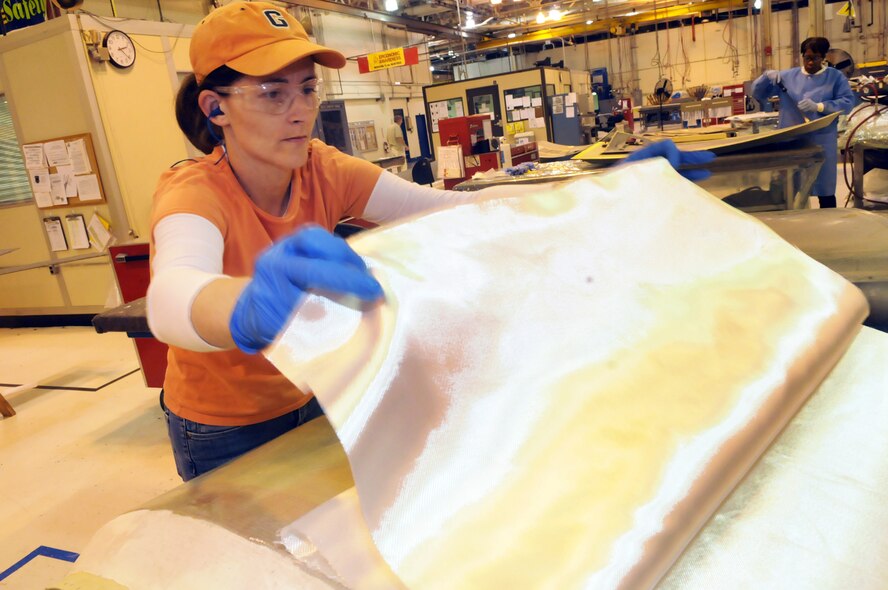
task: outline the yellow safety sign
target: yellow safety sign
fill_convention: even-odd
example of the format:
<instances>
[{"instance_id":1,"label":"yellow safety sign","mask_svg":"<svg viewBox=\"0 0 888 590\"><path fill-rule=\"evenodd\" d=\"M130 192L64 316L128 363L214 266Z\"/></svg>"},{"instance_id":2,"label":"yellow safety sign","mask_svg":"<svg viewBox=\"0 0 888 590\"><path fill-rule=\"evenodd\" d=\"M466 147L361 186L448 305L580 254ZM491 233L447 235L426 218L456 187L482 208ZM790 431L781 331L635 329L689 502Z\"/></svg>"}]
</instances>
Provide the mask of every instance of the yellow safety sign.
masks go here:
<instances>
[{"instance_id":1,"label":"yellow safety sign","mask_svg":"<svg viewBox=\"0 0 888 590\"><path fill-rule=\"evenodd\" d=\"M848 0L839 10L836 14L846 16L852 18L856 18L855 10L853 4L851 0Z\"/></svg>"}]
</instances>

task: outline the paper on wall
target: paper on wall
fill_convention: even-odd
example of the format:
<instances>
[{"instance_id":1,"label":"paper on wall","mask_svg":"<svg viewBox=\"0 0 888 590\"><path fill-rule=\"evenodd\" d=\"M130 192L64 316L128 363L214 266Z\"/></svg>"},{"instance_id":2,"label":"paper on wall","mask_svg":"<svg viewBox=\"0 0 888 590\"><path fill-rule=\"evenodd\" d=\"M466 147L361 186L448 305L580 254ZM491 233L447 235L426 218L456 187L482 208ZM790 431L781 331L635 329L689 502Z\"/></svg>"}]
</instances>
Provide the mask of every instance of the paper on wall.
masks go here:
<instances>
[{"instance_id":1,"label":"paper on wall","mask_svg":"<svg viewBox=\"0 0 888 590\"><path fill-rule=\"evenodd\" d=\"M86 228L82 214L75 214L66 216L66 221L68 228L68 233L71 239L71 245L72 249L86 249L90 248L90 243Z\"/></svg>"},{"instance_id":2,"label":"paper on wall","mask_svg":"<svg viewBox=\"0 0 888 590\"><path fill-rule=\"evenodd\" d=\"M77 197L77 184L73 165L71 166L57 166L56 171L61 177L64 185L65 195L68 198Z\"/></svg>"},{"instance_id":3,"label":"paper on wall","mask_svg":"<svg viewBox=\"0 0 888 590\"><path fill-rule=\"evenodd\" d=\"M50 177L48 169L44 168L38 168L29 170L29 176L33 192L35 193L42 192L51 193Z\"/></svg>"},{"instance_id":4,"label":"paper on wall","mask_svg":"<svg viewBox=\"0 0 888 590\"><path fill-rule=\"evenodd\" d=\"M99 187L97 175L93 174L87 174L89 175L75 176L77 185L77 190L80 201L86 201L101 200L101 193Z\"/></svg>"},{"instance_id":5,"label":"paper on wall","mask_svg":"<svg viewBox=\"0 0 888 590\"><path fill-rule=\"evenodd\" d=\"M572 92L567 94L565 104L568 105L574 105L576 102L577 98L577 94Z\"/></svg>"},{"instance_id":6,"label":"paper on wall","mask_svg":"<svg viewBox=\"0 0 888 590\"><path fill-rule=\"evenodd\" d=\"M442 146L439 151L439 162L438 177L444 179L465 178L465 166L463 158L461 146L456 146Z\"/></svg>"},{"instance_id":7,"label":"paper on wall","mask_svg":"<svg viewBox=\"0 0 888 590\"><path fill-rule=\"evenodd\" d=\"M575 118L575 106L571 105L569 106L565 106L565 114L566 118Z\"/></svg>"},{"instance_id":8,"label":"paper on wall","mask_svg":"<svg viewBox=\"0 0 888 590\"><path fill-rule=\"evenodd\" d=\"M542 98L540 97L535 97L537 98L532 98L531 102L531 106L536 107L541 107L542 105Z\"/></svg>"},{"instance_id":9,"label":"paper on wall","mask_svg":"<svg viewBox=\"0 0 888 590\"><path fill-rule=\"evenodd\" d=\"M35 201L38 208L45 208L53 206L53 202L51 193L47 192L35 191L34 196Z\"/></svg>"},{"instance_id":10,"label":"paper on wall","mask_svg":"<svg viewBox=\"0 0 888 590\"><path fill-rule=\"evenodd\" d=\"M48 165L53 167L63 165L70 165L70 158L64 140L55 140L43 144L45 154Z\"/></svg>"},{"instance_id":11,"label":"paper on wall","mask_svg":"<svg viewBox=\"0 0 888 590\"><path fill-rule=\"evenodd\" d=\"M67 142L67 149L75 174L88 174L92 172L90 162L87 153L85 139L78 139L71 142Z\"/></svg>"},{"instance_id":12,"label":"paper on wall","mask_svg":"<svg viewBox=\"0 0 888 590\"><path fill-rule=\"evenodd\" d=\"M46 162L44 154L43 144L31 144L22 146L26 168L29 169L35 169L46 168Z\"/></svg>"},{"instance_id":13,"label":"paper on wall","mask_svg":"<svg viewBox=\"0 0 888 590\"><path fill-rule=\"evenodd\" d=\"M87 226L87 230L91 240L100 251L104 251L107 247L113 238L112 234L109 231L110 225L99 216L94 213Z\"/></svg>"},{"instance_id":14,"label":"paper on wall","mask_svg":"<svg viewBox=\"0 0 888 590\"><path fill-rule=\"evenodd\" d=\"M52 173L49 175L50 183L50 189L53 205L66 205L68 201L65 192L62 175L56 173Z\"/></svg>"},{"instance_id":15,"label":"paper on wall","mask_svg":"<svg viewBox=\"0 0 888 590\"><path fill-rule=\"evenodd\" d=\"M43 220L45 230L49 239L52 252L61 251L66 251L68 248L64 232L62 228L61 221L58 217L51 217Z\"/></svg>"}]
</instances>

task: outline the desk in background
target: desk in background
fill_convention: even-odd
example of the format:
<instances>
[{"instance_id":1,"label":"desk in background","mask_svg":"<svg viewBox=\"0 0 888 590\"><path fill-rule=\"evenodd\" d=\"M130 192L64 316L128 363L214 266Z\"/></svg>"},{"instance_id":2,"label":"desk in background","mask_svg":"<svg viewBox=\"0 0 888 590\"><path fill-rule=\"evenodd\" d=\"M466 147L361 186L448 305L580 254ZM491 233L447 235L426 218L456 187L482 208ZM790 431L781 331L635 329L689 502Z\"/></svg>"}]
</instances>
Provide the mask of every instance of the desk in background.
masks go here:
<instances>
[{"instance_id":1,"label":"desk in background","mask_svg":"<svg viewBox=\"0 0 888 590\"><path fill-rule=\"evenodd\" d=\"M146 387L162 387L167 363L167 345L157 340L152 336L148 327L145 310L145 298L150 280L149 263L149 245L145 243L112 246L109 250L112 260L116 279L125 305L123 305L95 316L91 322L98 333L124 331L133 339Z\"/></svg>"},{"instance_id":2,"label":"desk in background","mask_svg":"<svg viewBox=\"0 0 888 590\"><path fill-rule=\"evenodd\" d=\"M402 155L397 156L389 156L370 161L376 165L397 175L402 169L406 167L406 158Z\"/></svg>"}]
</instances>

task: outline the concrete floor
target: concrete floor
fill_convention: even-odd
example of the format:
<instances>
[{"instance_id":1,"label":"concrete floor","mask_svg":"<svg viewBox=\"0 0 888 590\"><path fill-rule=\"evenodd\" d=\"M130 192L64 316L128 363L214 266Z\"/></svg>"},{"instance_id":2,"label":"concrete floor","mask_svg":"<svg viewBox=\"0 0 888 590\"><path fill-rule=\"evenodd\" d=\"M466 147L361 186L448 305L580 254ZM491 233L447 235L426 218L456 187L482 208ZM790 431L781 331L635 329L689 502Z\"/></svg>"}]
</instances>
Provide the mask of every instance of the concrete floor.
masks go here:
<instances>
[{"instance_id":1,"label":"concrete floor","mask_svg":"<svg viewBox=\"0 0 888 590\"><path fill-rule=\"evenodd\" d=\"M84 548L97 529L115 517L134 508L182 483L176 472L157 398L159 390L145 387L132 341L122 333L98 334L90 327L0 329L0 393L4 394L18 414L0 420L0 577L0 588L38 590L61 580L72 565L59 557L72 558ZM56 549L31 559L10 573L11 568L41 546ZM31 385L15 392L19 384Z\"/></svg>"}]
</instances>

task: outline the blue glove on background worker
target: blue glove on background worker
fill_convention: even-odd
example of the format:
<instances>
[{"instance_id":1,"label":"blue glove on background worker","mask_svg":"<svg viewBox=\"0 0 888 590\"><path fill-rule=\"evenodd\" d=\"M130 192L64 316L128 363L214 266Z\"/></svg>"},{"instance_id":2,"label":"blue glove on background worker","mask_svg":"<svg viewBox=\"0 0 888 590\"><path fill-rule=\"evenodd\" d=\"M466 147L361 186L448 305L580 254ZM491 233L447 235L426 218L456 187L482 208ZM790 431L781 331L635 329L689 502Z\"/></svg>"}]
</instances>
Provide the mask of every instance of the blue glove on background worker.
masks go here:
<instances>
[{"instance_id":1,"label":"blue glove on background worker","mask_svg":"<svg viewBox=\"0 0 888 590\"><path fill-rule=\"evenodd\" d=\"M797 104L800 111L807 113L812 113L819 112L822 108L818 103L809 98L802 98Z\"/></svg>"},{"instance_id":2,"label":"blue glove on background worker","mask_svg":"<svg viewBox=\"0 0 888 590\"><path fill-rule=\"evenodd\" d=\"M780 80L780 76L779 71L771 69L773 70L766 70L763 75L772 83L776 84Z\"/></svg>"},{"instance_id":3,"label":"blue glove on background worker","mask_svg":"<svg viewBox=\"0 0 888 590\"><path fill-rule=\"evenodd\" d=\"M708 178L712 173L708 170L702 169L681 171L679 167L691 165L707 164L715 159L716 155L710 151L702 151L686 152L680 150L670 138L648 145L630 154L624 161L628 163L656 157L663 157L667 159L674 169L687 179L695 182Z\"/></svg>"},{"instance_id":4,"label":"blue glove on background worker","mask_svg":"<svg viewBox=\"0 0 888 590\"><path fill-rule=\"evenodd\" d=\"M231 335L238 348L247 353L256 353L272 342L283 328L293 310L308 290L318 290L341 294L351 294L364 301L373 301L383 296L383 291L376 279L372 277L360 256L342 239L317 226L309 226L300 229L276 243L260 255L256 262L254 275L237 300L229 324Z\"/></svg>"}]
</instances>

